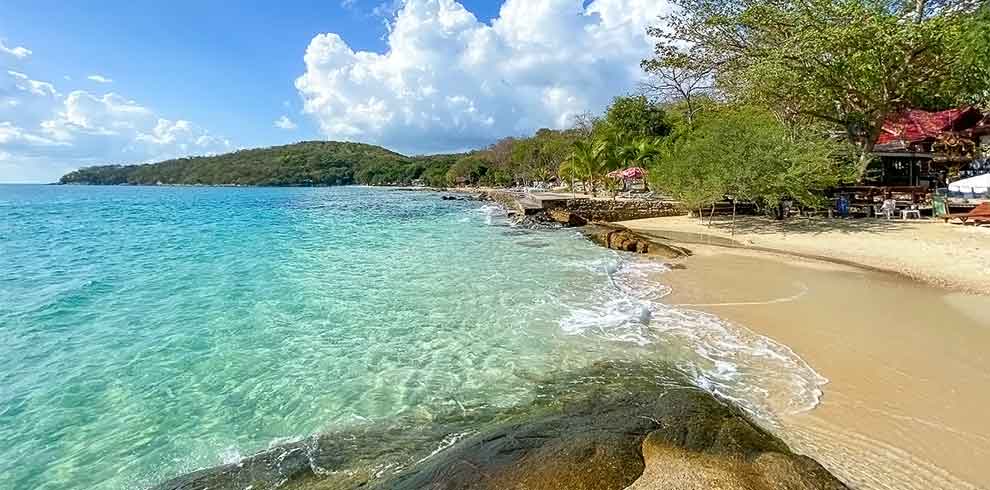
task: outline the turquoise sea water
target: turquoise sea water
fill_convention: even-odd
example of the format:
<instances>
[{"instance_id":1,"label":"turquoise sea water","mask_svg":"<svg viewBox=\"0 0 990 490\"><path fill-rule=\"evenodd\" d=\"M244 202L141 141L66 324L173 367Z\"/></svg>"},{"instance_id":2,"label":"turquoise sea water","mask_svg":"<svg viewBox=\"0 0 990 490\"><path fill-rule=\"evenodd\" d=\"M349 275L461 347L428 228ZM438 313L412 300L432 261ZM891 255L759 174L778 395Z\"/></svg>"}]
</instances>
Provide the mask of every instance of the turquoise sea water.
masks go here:
<instances>
[{"instance_id":1,"label":"turquoise sea water","mask_svg":"<svg viewBox=\"0 0 990 490\"><path fill-rule=\"evenodd\" d=\"M661 263L597 248L572 231L530 231L509 227L499 209L476 202L441 201L438 194L362 188L292 189L0 186L0 489L141 489L190 470L232 461L285 440L355 424L408 416L428 417L432 409L522 405L533 397L533 374L583 367L602 358L663 358L677 363L702 386L734 399L761 416L814 406L823 380L787 349L708 315L664 306Z\"/></svg>"}]
</instances>

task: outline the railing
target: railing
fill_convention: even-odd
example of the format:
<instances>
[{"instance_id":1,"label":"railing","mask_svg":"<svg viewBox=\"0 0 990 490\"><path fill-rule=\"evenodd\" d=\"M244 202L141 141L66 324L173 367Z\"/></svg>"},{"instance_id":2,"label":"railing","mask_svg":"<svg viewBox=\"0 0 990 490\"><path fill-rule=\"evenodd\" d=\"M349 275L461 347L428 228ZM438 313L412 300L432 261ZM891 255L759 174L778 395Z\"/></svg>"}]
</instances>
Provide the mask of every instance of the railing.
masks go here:
<instances>
[{"instance_id":1,"label":"railing","mask_svg":"<svg viewBox=\"0 0 990 490\"><path fill-rule=\"evenodd\" d=\"M947 188L936 189L936 194L954 200L990 200L990 189L984 188L972 188L967 192L965 190L963 192L955 191L951 191Z\"/></svg>"}]
</instances>

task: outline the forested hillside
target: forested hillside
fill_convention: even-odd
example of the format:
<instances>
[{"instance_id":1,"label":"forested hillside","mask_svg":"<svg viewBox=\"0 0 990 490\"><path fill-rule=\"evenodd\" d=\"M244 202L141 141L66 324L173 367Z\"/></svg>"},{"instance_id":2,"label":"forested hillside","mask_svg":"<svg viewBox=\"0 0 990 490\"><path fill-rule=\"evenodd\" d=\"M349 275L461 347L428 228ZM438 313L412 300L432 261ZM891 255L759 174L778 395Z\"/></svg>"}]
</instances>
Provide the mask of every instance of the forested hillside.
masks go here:
<instances>
[{"instance_id":1,"label":"forested hillside","mask_svg":"<svg viewBox=\"0 0 990 490\"><path fill-rule=\"evenodd\" d=\"M461 155L443 155L408 157L377 146L357 143L312 141L268 148L243 150L221 155L175 159L149 164L124 166L116 165L86 167L67 174L60 179L61 184L88 184L105 185L136 184L153 185L157 184L279 186L321 186L359 184L407 184L418 178L432 185L444 185L448 170Z\"/></svg>"}]
</instances>

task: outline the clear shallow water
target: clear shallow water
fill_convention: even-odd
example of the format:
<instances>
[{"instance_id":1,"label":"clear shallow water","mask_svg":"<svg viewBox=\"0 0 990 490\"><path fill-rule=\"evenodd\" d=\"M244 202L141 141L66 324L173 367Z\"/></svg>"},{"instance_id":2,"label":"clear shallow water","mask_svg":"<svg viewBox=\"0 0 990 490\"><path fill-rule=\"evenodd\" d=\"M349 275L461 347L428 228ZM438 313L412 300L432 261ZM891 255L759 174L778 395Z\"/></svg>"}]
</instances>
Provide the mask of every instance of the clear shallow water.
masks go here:
<instances>
[{"instance_id":1,"label":"clear shallow water","mask_svg":"<svg viewBox=\"0 0 990 490\"><path fill-rule=\"evenodd\" d=\"M358 188L272 189L0 186L0 488L142 488L186 471L230 461L285 440L342 427L409 416L430 420L432 411L525 405L535 396L534 377L552 371L580 368L600 359L664 359L676 363L700 385L739 402L768 422L778 413L808 409L816 404L824 380L784 347L711 316L662 304L666 289L654 279L664 268L656 262L595 247L572 231L534 232L508 227L497 209L477 203L441 201L436 194Z\"/></svg>"}]
</instances>

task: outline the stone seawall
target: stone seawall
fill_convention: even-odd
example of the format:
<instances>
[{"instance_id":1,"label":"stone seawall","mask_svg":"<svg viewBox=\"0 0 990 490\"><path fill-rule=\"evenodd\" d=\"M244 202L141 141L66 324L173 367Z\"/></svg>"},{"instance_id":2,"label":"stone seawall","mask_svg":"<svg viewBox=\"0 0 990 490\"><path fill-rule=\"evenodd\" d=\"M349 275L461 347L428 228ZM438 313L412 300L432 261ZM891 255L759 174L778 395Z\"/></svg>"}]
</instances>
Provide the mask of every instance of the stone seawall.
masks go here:
<instances>
[{"instance_id":1,"label":"stone seawall","mask_svg":"<svg viewBox=\"0 0 990 490\"><path fill-rule=\"evenodd\" d=\"M612 200L580 198L548 203L547 210L551 212L556 211L563 211L580 216L589 222L614 222L657 217L678 216L686 213L679 203L668 201L636 200Z\"/></svg>"},{"instance_id":2,"label":"stone seawall","mask_svg":"<svg viewBox=\"0 0 990 490\"><path fill-rule=\"evenodd\" d=\"M554 221L572 226L578 226L591 222L614 222L638 219L684 215L688 212L680 203L669 201L638 199L617 199L568 198L546 199L539 194L528 197L518 193L507 191L493 190L479 193L482 198L500 203L512 212L522 215L534 215L541 214Z\"/></svg>"}]
</instances>

